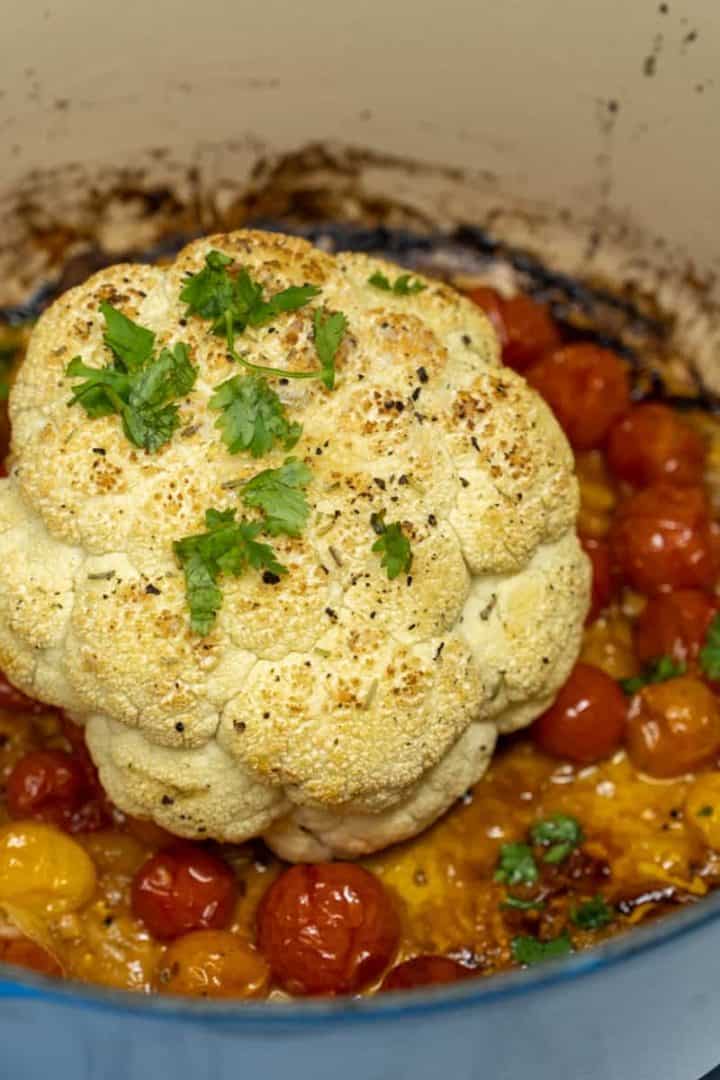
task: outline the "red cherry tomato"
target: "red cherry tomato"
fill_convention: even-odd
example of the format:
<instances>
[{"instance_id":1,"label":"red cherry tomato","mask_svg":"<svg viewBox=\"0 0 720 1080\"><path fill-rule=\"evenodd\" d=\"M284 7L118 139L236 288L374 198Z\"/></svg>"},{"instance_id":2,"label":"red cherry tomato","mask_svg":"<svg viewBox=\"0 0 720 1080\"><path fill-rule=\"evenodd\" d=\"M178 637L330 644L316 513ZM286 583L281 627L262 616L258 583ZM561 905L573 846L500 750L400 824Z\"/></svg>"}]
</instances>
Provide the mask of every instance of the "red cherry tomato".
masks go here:
<instances>
[{"instance_id":1,"label":"red cherry tomato","mask_svg":"<svg viewBox=\"0 0 720 1080\"><path fill-rule=\"evenodd\" d=\"M611 550L622 575L632 587L648 594L672 588L708 588L713 585L717 569L717 552L710 521L710 511L703 489L662 484L644 489L627 499L619 508L610 531Z\"/></svg>"},{"instance_id":2,"label":"red cherry tomato","mask_svg":"<svg viewBox=\"0 0 720 1080\"><path fill-rule=\"evenodd\" d=\"M526 374L528 382L537 390L550 406L575 450L589 450L602 445L612 425L624 414L630 404L628 375L626 365L614 352L591 344L582 343L557 348L533 365Z\"/></svg>"},{"instance_id":3,"label":"red cherry tomato","mask_svg":"<svg viewBox=\"0 0 720 1080\"><path fill-rule=\"evenodd\" d=\"M506 338L503 350L503 361L509 366L519 371L524 371L546 351L554 348L560 344L560 335L547 306L522 293L512 298L501 300L501 312Z\"/></svg>"},{"instance_id":4,"label":"red cherry tomato","mask_svg":"<svg viewBox=\"0 0 720 1080\"><path fill-rule=\"evenodd\" d=\"M642 663L667 655L682 663L694 661L705 641L708 629L717 611L717 604L703 591L688 589L681 589L651 597L635 624L634 635L635 652Z\"/></svg>"},{"instance_id":5,"label":"red cherry tomato","mask_svg":"<svg viewBox=\"0 0 720 1080\"><path fill-rule=\"evenodd\" d=\"M189 842L178 842L148 859L137 871L132 883L131 898L133 914L142 920L154 937L164 941L195 930L225 928L232 918L237 892L236 880L232 870L224 860Z\"/></svg>"},{"instance_id":6,"label":"red cherry tomato","mask_svg":"<svg viewBox=\"0 0 720 1080\"><path fill-rule=\"evenodd\" d=\"M49 707L28 697L9 682L4 674L0 673L0 710L5 710L16 713L34 713L49 712Z\"/></svg>"},{"instance_id":7,"label":"red cherry tomato","mask_svg":"<svg viewBox=\"0 0 720 1080\"><path fill-rule=\"evenodd\" d=\"M589 537L581 537L580 542L592 565L591 603L586 622L592 622L609 603L613 593L610 552L609 546L605 540Z\"/></svg>"},{"instance_id":8,"label":"red cherry tomato","mask_svg":"<svg viewBox=\"0 0 720 1080\"><path fill-rule=\"evenodd\" d=\"M258 910L257 921L258 945L268 961L278 982L289 992L297 994L335 994L352 993L376 978L392 959L397 947L400 929L398 917L391 899L379 880L365 869L349 863L295 865L282 873L264 895Z\"/></svg>"},{"instance_id":9,"label":"red cherry tomato","mask_svg":"<svg viewBox=\"0 0 720 1080\"><path fill-rule=\"evenodd\" d=\"M695 769L715 756L720 749L720 709L714 695L704 683L690 676L684 676L645 687L632 698L628 714L627 743L629 757L636 767L647 774L662 778L678 776Z\"/></svg>"},{"instance_id":10,"label":"red cherry tomato","mask_svg":"<svg viewBox=\"0 0 720 1080\"><path fill-rule=\"evenodd\" d=\"M85 775L79 763L69 754L60 750L39 750L28 753L18 761L10 774L7 784L7 804L10 814L17 818L33 818L51 823L59 827L66 828L74 812L80 808L85 788Z\"/></svg>"},{"instance_id":11,"label":"red cherry tomato","mask_svg":"<svg viewBox=\"0 0 720 1080\"><path fill-rule=\"evenodd\" d=\"M446 984L464 980L472 976L474 972L446 956L425 955L408 960L393 968L384 979L381 990L386 991L401 991L431 985Z\"/></svg>"},{"instance_id":12,"label":"red cherry tomato","mask_svg":"<svg viewBox=\"0 0 720 1080\"><path fill-rule=\"evenodd\" d=\"M491 287L479 286L468 291L467 296L480 307L488 317L496 332L501 348L504 348L507 343L507 335L503 313L503 300L499 293Z\"/></svg>"},{"instance_id":13,"label":"red cherry tomato","mask_svg":"<svg viewBox=\"0 0 720 1080\"><path fill-rule=\"evenodd\" d=\"M552 755L582 764L592 763L610 755L621 745L624 735L627 706L626 700L617 683L600 669L584 663L578 663L553 704L535 723L532 730L536 742L542 750Z\"/></svg>"},{"instance_id":14,"label":"red cherry tomato","mask_svg":"<svg viewBox=\"0 0 720 1080\"><path fill-rule=\"evenodd\" d=\"M664 405L651 403L635 406L613 426L608 440L607 459L612 470L618 478L639 488L661 482L683 485L697 485L702 482L705 462L705 446L702 438L672 409Z\"/></svg>"}]
</instances>

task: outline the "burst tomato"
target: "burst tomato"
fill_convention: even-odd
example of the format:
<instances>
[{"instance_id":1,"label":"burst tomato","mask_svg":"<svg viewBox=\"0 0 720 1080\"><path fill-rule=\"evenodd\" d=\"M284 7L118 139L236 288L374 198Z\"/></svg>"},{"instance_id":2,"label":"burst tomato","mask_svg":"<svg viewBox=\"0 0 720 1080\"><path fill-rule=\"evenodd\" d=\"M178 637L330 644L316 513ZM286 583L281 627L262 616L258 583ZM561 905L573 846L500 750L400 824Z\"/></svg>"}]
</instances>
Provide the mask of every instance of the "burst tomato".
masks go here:
<instances>
[{"instance_id":1,"label":"burst tomato","mask_svg":"<svg viewBox=\"0 0 720 1080\"><path fill-rule=\"evenodd\" d=\"M257 916L258 944L269 963L278 982L288 991L298 994L333 994L352 993L378 977L392 959L399 939L399 920L392 900L380 881L365 869L350 863L296 865L283 872L264 895Z\"/></svg>"},{"instance_id":2,"label":"burst tomato","mask_svg":"<svg viewBox=\"0 0 720 1080\"><path fill-rule=\"evenodd\" d=\"M527 373L527 380L541 395L550 406L575 450L590 450L602 444L612 425L622 416L629 406L629 383L626 365L614 352L591 344L572 344L555 349L532 366Z\"/></svg>"},{"instance_id":3,"label":"burst tomato","mask_svg":"<svg viewBox=\"0 0 720 1080\"><path fill-rule=\"evenodd\" d=\"M627 704L624 695L615 681L598 668L578 662L552 705L535 723L532 730L536 743L547 753L581 764L588 764L609 756L621 745L624 735Z\"/></svg>"}]
</instances>

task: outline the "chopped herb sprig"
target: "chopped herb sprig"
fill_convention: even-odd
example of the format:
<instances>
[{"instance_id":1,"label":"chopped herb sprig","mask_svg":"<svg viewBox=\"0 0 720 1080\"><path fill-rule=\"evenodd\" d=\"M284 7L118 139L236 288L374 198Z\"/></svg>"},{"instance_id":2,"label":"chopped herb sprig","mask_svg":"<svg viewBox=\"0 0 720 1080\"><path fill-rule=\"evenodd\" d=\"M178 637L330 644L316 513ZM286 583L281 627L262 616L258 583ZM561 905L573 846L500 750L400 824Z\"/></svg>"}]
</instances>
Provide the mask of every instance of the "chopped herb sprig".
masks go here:
<instances>
[{"instance_id":1,"label":"chopped herb sprig","mask_svg":"<svg viewBox=\"0 0 720 1080\"><path fill-rule=\"evenodd\" d=\"M639 675L619 680L620 688L629 696L637 693L646 686L661 683L684 674L686 670L686 665L675 660L669 656L662 656L649 662ZM717 645L720 651L720 640Z\"/></svg>"},{"instance_id":2,"label":"chopped herb sprig","mask_svg":"<svg viewBox=\"0 0 720 1080\"><path fill-rule=\"evenodd\" d=\"M403 532L401 522L395 522L387 525L384 520L384 513L371 515L371 525L378 538L372 546L372 551L381 555L381 564L386 570L388 579L393 580L403 573L408 574L412 563L412 554L410 542Z\"/></svg>"},{"instance_id":3,"label":"chopped herb sprig","mask_svg":"<svg viewBox=\"0 0 720 1080\"><path fill-rule=\"evenodd\" d=\"M375 271L368 279L368 283L378 289L401 296L406 296L420 293L426 289L427 285L417 279L412 280L412 275L408 273L404 273L397 277L395 281L391 282L387 276L380 271Z\"/></svg>"},{"instance_id":4,"label":"chopped herb sprig","mask_svg":"<svg viewBox=\"0 0 720 1080\"><path fill-rule=\"evenodd\" d=\"M125 435L132 444L153 453L167 443L179 425L178 399L189 393L195 383L197 371L190 361L188 348L183 342L162 350L154 357L155 336L153 332L135 323L111 305L103 302L99 307L105 321L104 342L112 354L112 361L102 369L86 365L80 356L74 357L66 368L66 377L82 380L74 385L69 405L79 404L91 419L115 414L120 415Z\"/></svg>"}]
</instances>

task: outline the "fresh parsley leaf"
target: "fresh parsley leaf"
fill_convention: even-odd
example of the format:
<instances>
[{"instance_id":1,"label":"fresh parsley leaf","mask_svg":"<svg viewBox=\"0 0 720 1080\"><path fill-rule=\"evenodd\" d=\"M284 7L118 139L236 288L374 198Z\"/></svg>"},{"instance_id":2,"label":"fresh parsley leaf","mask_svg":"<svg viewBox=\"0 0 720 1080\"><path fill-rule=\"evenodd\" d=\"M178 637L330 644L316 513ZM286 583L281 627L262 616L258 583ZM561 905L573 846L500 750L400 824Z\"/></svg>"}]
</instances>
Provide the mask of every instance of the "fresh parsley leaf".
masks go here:
<instances>
[{"instance_id":1,"label":"fresh parsley leaf","mask_svg":"<svg viewBox=\"0 0 720 1080\"><path fill-rule=\"evenodd\" d=\"M524 899L510 895L508 895L500 907L507 909L515 909L524 911L531 910L542 910L545 906L545 901L538 899Z\"/></svg>"},{"instance_id":2,"label":"fresh parsley leaf","mask_svg":"<svg viewBox=\"0 0 720 1080\"><path fill-rule=\"evenodd\" d=\"M619 680L620 688L628 695L632 695L638 692L647 685L660 683L684 674L686 670L686 665L676 661L668 656L662 656L651 661L645 666L640 674L636 676ZM718 659L720 663L720 625L718 631ZM720 677L720 666L718 672Z\"/></svg>"},{"instance_id":3,"label":"fresh parsley leaf","mask_svg":"<svg viewBox=\"0 0 720 1080\"><path fill-rule=\"evenodd\" d=\"M204 636L210 631L223 601L222 592L217 583L222 572L240 577L248 567L268 571L277 576L287 573L286 568L279 563L272 548L267 544L258 542L256 538L263 528L263 522L235 521L235 510L218 511L210 508L205 515L206 532L184 538L173 545L176 556L184 572L187 598L193 631Z\"/></svg>"},{"instance_id":4,"label":"fresh parsley leaf","mask_svg":"<svg viewBox=\"0 0 720 1080\"><path fill-rule=\"evenodd\" d=\"M256 326L271 320L282 313L300 309L321 291L314 285L291 286L265 299L263 286L252 279L244 267L233 278L228 268L234 261L219 251L211 251L206 257L206 265L202 270L188 278L180 294L180 299L187 304L187 314L195 314L212 321L213 332L226 338L230 355L238 362L257 373L291 379L319 378L328 389L333 389L335 378L335 357L347 325L346 317L340 312L331 314L315 309L313 320L315 345L321 368L308 371L293 371L254 364L242 353L235 350L235 336L242 333L247 326Z\"/></svg>"},{"instance_id":5,"label":"fresh parsley leaf","mask_svg":"<svg viewBox=\"0 0 720 1080\"><path fill-rule=\"evenodd\" d=\"M132 373L141 369L151 357L154 347L155 333L135 323L107 302L101 302L100 310L105 320L106 328L104 336L104 342L120 365L120 369Z\"/></svg>"},{"instance_id":6,"label":"fresh parsley leaf","mask_svg":"<svg viewBox=\"0 0 720 1080\"><path fill-rule=\"evenodd\" d=\"M614 918L614 911L600 894L592 899L584 902L578 907L573 909L571 913L572 922L581 929L588 930L597 930L610 924Z\"/></svg>"},{"instance_id":7,"label":"fresh parsley leaf","mask_svg":"<svg viewBox=\"0 0 720 1080\"><path fill-rule=\"evenodd\" d=\"M562 814L556 814L548 818L540 820L533 825L530 831L530 837L533 843L548 848L543 857L543 861L551 864L560 863L578 846L582 843L584 836L579 822L573 817Z\"/></svg>"},{"instance_id":8,"label":"fresh parsley leaf","mask_svg":"<svg viewBox=\"0 0 720 1080\"><path fill-rule=\"evenodd\" d=\"M498 867L494 875L494 881L509 885L526 884L530 885L536 883L539 876L537 866L531 849L526 843L506 843L501 846L499 856Z\"/></svg>"},{"instance_id":9,"label":"fresh parsley leaf","mask_svg":"<svg viewBox=\"0 0 720 1080\"><path fill-rule=\"evenodd\" d=\"M262 301L255 305L249 313L248 320L249 325L257 326L272 319L282 313L296 310L306 305L310 299L317 295L320 291L317 287L309 285L302 286L292 286L272 296L269 301Z\"/></svg>"},{"instance_id":10,"label":"fresh parsley leaf","mask_svg":"<svg viewBox=\"0 0 720 1080\"><path fill-rule=\"evenodd\" d=\"M368 283L381 290L392 292L397 295L403 295L405 296L415 294L425 290L427 286L417 279L413 280L410 274L406 273L401 275L392 284L384 273L376 271L368 279Z\"/></svg>"},{"instance_id":11,"label":"fresh parsley leaf","mask_svg":"<svg viewBox=\"0 0 720 1080\"><path fill-rule=\"evenodd\" d=\"M373 552L381 554L381 565L386 568L388 579L393 580L402 573L408 574L412 561L412 555L410 543L402 530L401 522L386 524L384 520L384 513L371 515L371 524L378 537L372 547Z\"/></svg>"},{"instance_id":12,"label":"fresh parsley leaf","mask_svg":"<svg viewBox=\"0 0 720 1080\"><path fill-rule=\"evenodd\" d=\"M568 955L573 951L571 943L567 933L545 942L531 936L520 936L513 938L511 943L513 955L516 962L522 965L527 966Z\"/></svg>"},{"instance_id":13,"label":"fresh parsley leaf","mask_svg":"<svg viewBox=\"0 0 720 1080\"><path fill-rule=\"evenodd\" d=\"M697 812L696 816L701 818L714 816L714 809L712 805L703 805Z\"/></svg>"},{"instance_id":14,"label":"fresh parsley leaf","mask_svg":"<svg viewBox=\"0 0 720 1080\"><path fill-rule=\"evenodd\" d=\"M296 310L304 306L321 291L314 285L292 286L265 299L263 286L252 279L245 268L241 268L234 278L227 269L234 263L232 258L214 249L206 255L206 266L196 274L189 276L180 294L180 300L187 304L187 314L195 314L213 321L213 328L216 333L230 338L235 333L240 333L249 325L257 326L284 312Z\"/></svg>"},{"instance_id":15,"label":"fresh parsley leaf","mask_svg":"<svg viewBox=\"0 0 720 1080\"><path fill-rule=\"evenodd\" d=\"M299 536L306 523L309 513L309 507L304 491L311 479L310 469L297 458L287 458L282 467L261 471L241 488L241 497L248 507L260 509L264 515L263 530L274 537L282 533L291 536Z\"/></svg>"},{"instance_id":16,"label":"fresh parsley leaf","mask_svg":"<svg viewBox=\"0 0 720 1080\"><path fill-rule=\"evenodd\" d=\"M223 441L231 454L249 450L253 457L260 457L269 452L276 443L280 443L285 450L290 450L297 442L302 432L300 423L288 421L285 409L278 396L269 386L265 377L249 374L245 376L235 376L216 387L208 405L211 409L221 412L215 426L221 431Z\"/></svg>"},{"instance_id":17,"label":"fresh parsley leaf","mask_svg":"<svg viewBox=\"0 0 720 1080\"><path fill-rule=\"evenodd\" d=\"M335 358L347 328L347 318L342 312L329 313L323 309L315 309L313 320L315 349L321 364L321 369L319 377L328 390L333 390L335 381Z\"/></svg>"},{"instance_id":18,"label":"fresh parsley leaf","mask_svg":"<svg viewBox=\"0 0 720 1080\"><path fill-rule=\"evenodd\" d=\"M101 369L88 367L79 356L72 359L66 370L67 377L82 379L73 388L73 394L68 404L80 404L91 418L117 414L121 417L125 436L136 446L153 453L170 440L179 423L178 407L174 400L182 397L192 389L197 373L190 361L187 346L179 342L172 349L164 348L156 358L151 358L155 335L134 323L108 304L102 303L101 309L106 322L105 340L113 355L112 363Z\"/></svg>"},{"instance_id":19,"label":"fresh parsley leaf","mask_svg":"<svg viewBox=\"0 0 720 1080\"><path fill-rule=\"evenodd\" d=\"M714 616L709 627L704 644L699 654L699 662L704 673L712 680L720 680L720 612Z\"/></svg>"}]
</instances>

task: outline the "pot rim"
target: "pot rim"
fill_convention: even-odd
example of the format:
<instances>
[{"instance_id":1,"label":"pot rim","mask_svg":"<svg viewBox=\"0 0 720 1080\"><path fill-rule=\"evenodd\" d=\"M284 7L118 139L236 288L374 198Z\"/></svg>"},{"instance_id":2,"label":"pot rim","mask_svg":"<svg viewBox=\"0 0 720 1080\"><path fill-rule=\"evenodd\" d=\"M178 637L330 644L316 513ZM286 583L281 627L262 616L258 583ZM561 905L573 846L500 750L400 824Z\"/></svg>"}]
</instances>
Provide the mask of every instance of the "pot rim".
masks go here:
<instances>
[{"instance_id":1,"label":"pot rim","mask_svg":"<svg viewBox=\"0 0 720 1080\"><path fill-rule=\"evenodd\" d=\"M415 1018L430 1014L443 1014L520 997L562 985L633 960L698 932L720 918L720 891L685 910L665 917L648 926L635 928L585 951L532 968L473 979L449 987L374 995L370 997L259 1002L200 999L159 994L147 995L70 980L61 981L29 972L18 977L19 968L0 963L0 1000L19 999L66 1005L156 1019L185 1022L194 1020L248 1029L266 1029L271 1033L283 1028L299 1030L331 1025L333 1029L370 1022Z\"/></svg>"}]
</instances>

